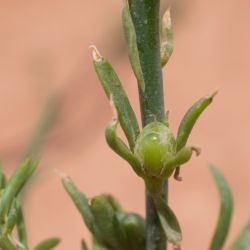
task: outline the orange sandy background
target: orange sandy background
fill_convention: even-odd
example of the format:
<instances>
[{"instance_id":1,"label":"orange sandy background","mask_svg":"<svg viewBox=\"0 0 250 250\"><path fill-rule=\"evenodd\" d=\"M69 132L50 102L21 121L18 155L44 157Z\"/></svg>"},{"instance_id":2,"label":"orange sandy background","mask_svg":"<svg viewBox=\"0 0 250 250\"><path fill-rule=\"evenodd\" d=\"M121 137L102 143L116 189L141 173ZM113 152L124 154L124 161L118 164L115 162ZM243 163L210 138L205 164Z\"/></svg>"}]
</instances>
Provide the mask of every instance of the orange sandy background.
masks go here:
<instances>
[{"instance_id":1,"label":"orange sandy background","mask_svg":"<svg viewBox=\"0 0 250 250\"><path fill-rule=\"evenodd\" d=\"M91 53L87 46L95 44L104 56L109 58L119 75L139 117L139 106L136 82L129 65L122 33L120 15L123 1L111 0L98 1L76 0L38 0L8 1L0 0L0 156L4 165L4 171L9 175L19 161L44 104L51 93L58 92L63 94L63 100L57 120L47 137L43 148L41 164L26 191L24 208L29 232L29 239L31 248L39 241L52 236L62 237L62 241L57 249L68 250L79 249L81 237L89 239L89 235L78 213L61 185L58 171L69 174L80 189L90 197L104 192L113 194L128 211L134 211L144 214L143 182L135 176L126 163L112 152L105 143L104 128L113 115L93 69ZM170 127L176 132L179 122L187 108L200 97L219 88L219 93L214 102L204 114L196 126L189 142L199 146L204 150L199 158L194 158L182 168L183 183L170 180L170 204L178 216L182 226L184 235L183 250L207 249L214 228L219 207L217 191L207 167L209 161L217 164L225 175L232 188L235 202L233 221L227 245L231 242L250 216L249 184L250 170L250 60L250 2L245 0L197 1L174 1L173 11L174 15L175 47L174 53L164 72L164 89L166 101L166 109L170 111Z\"/></svg>"}]
</instances>

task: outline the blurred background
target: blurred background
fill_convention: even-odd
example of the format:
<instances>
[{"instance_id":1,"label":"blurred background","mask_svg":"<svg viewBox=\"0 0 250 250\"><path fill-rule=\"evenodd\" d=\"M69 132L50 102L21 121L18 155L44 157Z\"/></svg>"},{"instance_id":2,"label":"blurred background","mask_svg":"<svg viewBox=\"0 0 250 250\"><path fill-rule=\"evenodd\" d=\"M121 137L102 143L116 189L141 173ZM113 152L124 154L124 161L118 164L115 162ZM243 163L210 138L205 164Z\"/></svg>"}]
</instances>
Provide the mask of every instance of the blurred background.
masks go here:
<instances>
[{"instance_id":1,"label":"blurred background","mask_svg":"<svg viewBox=\"0 0 250 250\"><path fill-rule=\"evenodd\" d=\"M144 189L142 181L135 176L126 163L112 152L105 143L104 132L105 126L112 116L112 111L94 72L89 45L95 44L104 56L109 58L120 77L139 118L139 107L136 83L129 64L121 26L121 15L122 1L112 0L105 1L93 0L42 0L2 1L0 3L0 157L3 162L5 172L9 175L21 159L42 111L49 98L56 95L60 100L56 119L44 142L40 167L26 190L24 207L29 233L30 246L34 246L37 242L51 236L58 236L63 238L58 250L79 249L81 238L91 239L77 211L61 185L58 172L67 173L81 190L90 197L102 193L112 193L128 211L136 211L144 216ZM175 132L184 113L198 98L219 89L219 93L214 102L202 116L195 128L189 142L200 146L203 150L199 158L194 158L182 168L183 183L170 180L170 205L176 212L182 225L184 237L183 249L207 249L215 225L219 207L217 191L207 167L208 163L212 162L220 167L232 188L235 202L234 216L228 242L231 242L250 216L249 184L250 170L250 130L250 65L249 61L250 55L250 2L245 0L218 1L194 0L173 1L174 52L164 72L164 87L166 109L170 111L170 126ZM168 3L162 0L162 12Z\"/></svg>"}]
</instances>

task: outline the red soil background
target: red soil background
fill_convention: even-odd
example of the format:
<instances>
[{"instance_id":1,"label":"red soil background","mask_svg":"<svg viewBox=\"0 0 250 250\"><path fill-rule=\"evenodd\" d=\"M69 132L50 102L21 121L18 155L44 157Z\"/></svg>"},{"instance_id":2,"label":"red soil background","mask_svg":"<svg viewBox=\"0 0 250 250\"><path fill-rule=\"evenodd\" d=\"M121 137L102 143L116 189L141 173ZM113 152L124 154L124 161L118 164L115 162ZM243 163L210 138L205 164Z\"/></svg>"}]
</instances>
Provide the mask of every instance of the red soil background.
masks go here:
<instances>
[{"instance_id":1,"label":"red soil background","mask_svg":"<svg viewBox=\"0 0 250 250\"><path fill-rule=\"evenodd\" d=\"M104 140L104 128L113 115L93 70L89 45L95 44L104 56L109 58L119 75L139 117L139 109L137 87L128 60L122 34L120 15L123 1L111 0L100 1L74 0L42 0L5 1L1 0L0 6L0 156L3 162L5 172L10 175L20 158L46 100L51 93L58 92L63 93L63 101L57 121L47 137L43 148L41 164L26 191L24 208L29 232L30 245L34 246L37 242L51 236L58 236L62 238L62 242L58 248L63 250L78 249L82 237L89 239L89 235L78 213L62 187L56 169L71 176L80 189L90 197L104 192L113 194L127 210L144 214L143 183L133 173L125 162L111 152ZM203 152L199 158L194 158L182 168L183 183L170 180L170 204L177 214L182 225L184 235L183 249L207 249L214 228L219 207L217 191L207 167L209 161L217 164L225 175L233 190L235 206L231 230L227 244L231 242L250 216L249 186L250 168L250 131L250 65L249 61L250 55L250 2L245 0L195 1L174 1L174 11L175 48L174 53L168 65L164 70L164 89L166 101L166 109L170 110L170 123L175 133L181 118L188 107L198 98L219 88L220 92L213 103L198 122L188 143L202 146Z\"/></svg>"}]
</instances>

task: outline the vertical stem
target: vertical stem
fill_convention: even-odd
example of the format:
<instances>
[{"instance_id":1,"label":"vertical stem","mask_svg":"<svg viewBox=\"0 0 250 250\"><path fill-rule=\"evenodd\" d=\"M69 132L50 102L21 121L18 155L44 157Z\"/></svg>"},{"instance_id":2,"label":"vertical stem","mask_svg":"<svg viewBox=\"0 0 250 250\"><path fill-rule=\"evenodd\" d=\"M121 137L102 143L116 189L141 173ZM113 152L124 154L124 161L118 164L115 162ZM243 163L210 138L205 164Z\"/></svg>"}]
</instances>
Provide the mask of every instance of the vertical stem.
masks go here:
<instances>
[{"instance_id":1,"label":"vertical stem","mask_svg":"<svg viewBox=\"0 0 250 250\"><path fill-rule=\"evenodd\" d=\"M160 58L159 14L160 6L160 0L129 0L132 18L134 23L137 37L137 43L145 84L145 89L144 93L139 87L140 103L142 121L143 127L154 120L163 121L165 116L162 76L162 72ZM153 201L147 190L146 191L146 236L147 240L146 245L146 250L166 250L166 239L160 224ZM167 201L167 192L165 187L162 195ZM167 188L167 183L165 185Z\"/></svg>"}]
</instances>

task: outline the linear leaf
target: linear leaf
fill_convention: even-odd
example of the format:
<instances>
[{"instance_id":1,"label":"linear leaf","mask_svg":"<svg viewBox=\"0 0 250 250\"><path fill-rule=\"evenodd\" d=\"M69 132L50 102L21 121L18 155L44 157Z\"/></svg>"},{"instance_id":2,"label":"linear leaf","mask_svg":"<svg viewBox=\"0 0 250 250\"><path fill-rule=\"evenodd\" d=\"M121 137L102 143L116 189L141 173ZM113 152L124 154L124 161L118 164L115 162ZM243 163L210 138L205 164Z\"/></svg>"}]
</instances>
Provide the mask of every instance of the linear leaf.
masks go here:
<instances>
[{"instance_id":1,"label":"linear leaf","mask_svg":"<svg viewBox=\"0 0 250 250\"><path fill-rule=\"evenodd\" d=\"M38 162L30 159L26 159L28 160L23 161L20 166L16 169L14 173L11 177L7 184L2 197L0 205L0 219L3 220L5 216L8 212L12 203L14 198L18 195L23 186L28 180L38 165Z\"/></svg>"},{"instance_id":2,"label":"linear leaf","mask_svg":"<svg viewBox=\"0 0 250 250\"><path fill-rule=\"evenodd\" d=\"M51 250L55 247L60 243L60 239L58 238L52 238L45 240L40 243L36 246L34 250Z\"/></svg>"},{"instance_id":3,"label":"linear leaf","mask_svg":"<svg viewBox=\"0 0 250 250\"><path fill-rule=\"evenodd\" d=\"M128 98L125 92L117 75L109 62L100 55L96 48L95 48L93 52L94 62L94 66L99 79L106 94L109 100L111 101L115 108L117 113L118 119L124 132L126 136L131 149L133 151L136 139L139 134L139 128L137 120L134 112L131 106Z\"/></svg>"},{"instance_id":4,"label":"linear leaf","mask_svg":"<svg viewBox=\"0 0 250 250\"><path fill-rule=\"evenodd\" d=\"M233 208L233 200L230 188L227 182L221 173L218 168L213 165L210 165L209 167L214 179L218 189L220 196L220 210L216 228L210 245L210 250L215 250L222 249L223 246L229 231L231 220Z\"/></svg>"}]
</instances>

